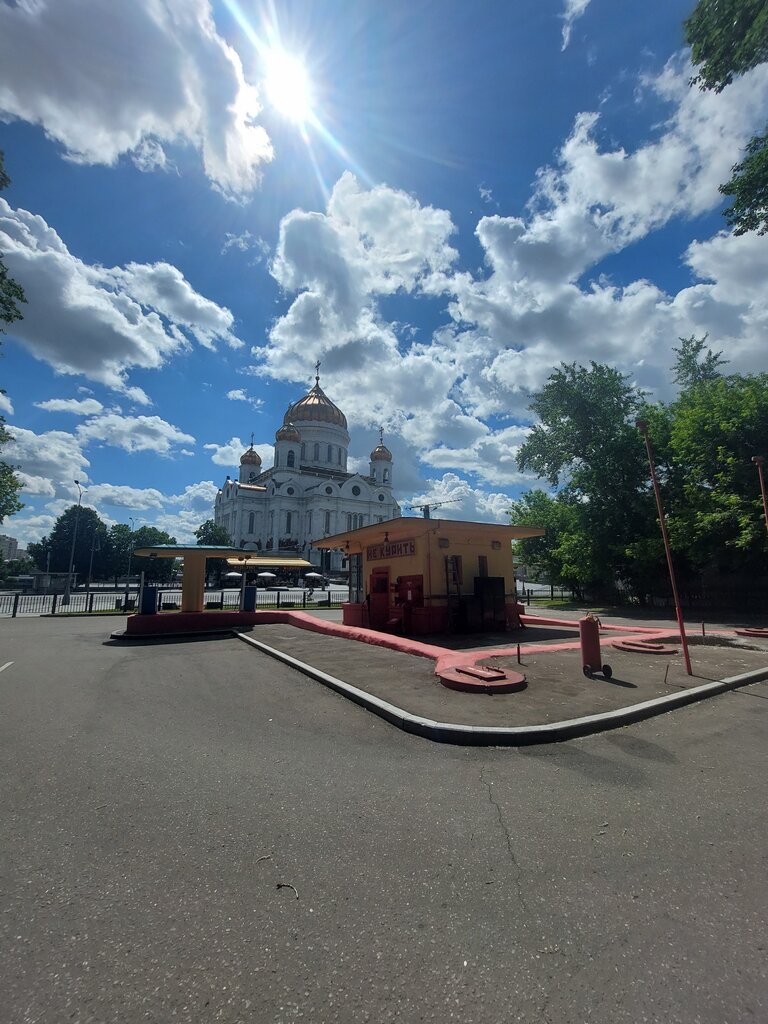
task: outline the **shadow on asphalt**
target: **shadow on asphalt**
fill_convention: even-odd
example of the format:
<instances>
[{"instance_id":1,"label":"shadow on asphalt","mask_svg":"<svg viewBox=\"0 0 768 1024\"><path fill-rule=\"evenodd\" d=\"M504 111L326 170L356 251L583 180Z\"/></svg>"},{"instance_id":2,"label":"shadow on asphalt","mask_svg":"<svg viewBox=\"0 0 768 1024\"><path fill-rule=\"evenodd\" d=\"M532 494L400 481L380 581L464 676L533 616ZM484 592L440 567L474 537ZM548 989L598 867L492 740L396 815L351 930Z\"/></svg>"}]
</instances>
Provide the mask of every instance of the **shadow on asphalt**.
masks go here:
<instances>
[{"instance_id":1,"label":"shadow on asphalt","mask_svg":"<svg viewBox=\"0 0 768 1024\"><path fill-rule=\"evenodd\" d=\"M103 642L103 646L135 646L183 644L216 641L231 639L233 635L231 630L215 632L194 634L164 636L160 635L152 636L136 636L132 635L112 636Z\"/></svg>"}]
</instances>

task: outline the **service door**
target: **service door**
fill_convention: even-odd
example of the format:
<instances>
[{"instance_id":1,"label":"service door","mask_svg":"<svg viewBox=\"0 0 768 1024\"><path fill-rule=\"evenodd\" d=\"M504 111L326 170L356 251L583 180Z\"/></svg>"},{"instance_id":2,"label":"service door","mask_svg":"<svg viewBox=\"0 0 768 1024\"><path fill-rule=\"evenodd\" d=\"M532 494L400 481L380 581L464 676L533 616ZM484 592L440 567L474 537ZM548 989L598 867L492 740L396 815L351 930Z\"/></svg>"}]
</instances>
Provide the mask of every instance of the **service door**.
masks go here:
<instances>
[{"instance_id":1,"label":"service door","mask_svg":"<svg viewBox=\"0 0 768 1024\"><path fill-rule=\"evenodd\" d=\"M372 570L370 577L369 605L369 619L371 628L375 629L385 625L390 620L389 568L378 568Z\"/></svg>"}]
</instances>

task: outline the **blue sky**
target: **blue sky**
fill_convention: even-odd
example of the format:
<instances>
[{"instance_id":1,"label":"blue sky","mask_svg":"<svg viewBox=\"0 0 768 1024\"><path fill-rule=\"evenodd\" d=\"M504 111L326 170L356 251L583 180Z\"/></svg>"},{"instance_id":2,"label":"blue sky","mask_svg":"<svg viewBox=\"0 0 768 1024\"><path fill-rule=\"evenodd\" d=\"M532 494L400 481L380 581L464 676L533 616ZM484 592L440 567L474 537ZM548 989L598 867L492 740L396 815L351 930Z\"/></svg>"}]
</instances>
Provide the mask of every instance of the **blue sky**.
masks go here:
<instances>
[{"instance_id":1,"label":"blue sky","mask_svg":"<svg viewBox=\"0 0 768 1024\"><path fill-rule=\"evenodd\" d=\"M719 95L692 90L682 25L693 3L671 0L654 8L634 0L459 0L257 3L246 0L95 0L0 0L0 142L13 184L0 198L0 253L29 298L24 320L8 329L2 348L0 407L15 438L3 456L20 467L26 507L1 528L23 542L39 539L77 496L76 478L104 521L156 524L183 541L211 514L214 494L253 436L266 462L286 407L308 390L319 358L322 386L349 417L352 466L365 471L381 425L395 459L395 492L402 505L451 499L446 516L502 521L511 499L538 482L517 472L514 454L530 429L529 399L560 361L608 361L657 398L670 398L672 349L680 336L706 334L742 373L766 368L768 238L725 232L717 188L768 115L768 66L758 67Z\"/></svg>"}]
</instances>

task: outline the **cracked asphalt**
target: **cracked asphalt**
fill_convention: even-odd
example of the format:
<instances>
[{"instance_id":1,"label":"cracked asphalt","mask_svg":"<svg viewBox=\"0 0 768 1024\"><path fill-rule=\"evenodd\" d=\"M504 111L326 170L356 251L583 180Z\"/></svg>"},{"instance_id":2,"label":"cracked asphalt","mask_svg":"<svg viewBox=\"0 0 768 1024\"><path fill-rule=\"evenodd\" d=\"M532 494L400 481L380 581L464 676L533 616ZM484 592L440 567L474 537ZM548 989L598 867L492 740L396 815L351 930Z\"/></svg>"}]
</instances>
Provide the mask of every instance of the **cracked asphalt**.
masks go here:
<instances>
[{"instance_id":1,"label":"cracked asphalt","mask_svg":"<svg viewBox=\"0 0 768 1024\"><path fill-rule=\"evenodd\" d=\"M768 683L759 684L617 731L546 747L485 749L444 746L409 736L233 638L124 648L104 644L114 620L19 620L1 622L0 692L2 1017L12 1024L75 1022L323 1022L460 1021L464 1024L720 1023L768 1020L766 806Z\"/></svg>"}]
</instances>

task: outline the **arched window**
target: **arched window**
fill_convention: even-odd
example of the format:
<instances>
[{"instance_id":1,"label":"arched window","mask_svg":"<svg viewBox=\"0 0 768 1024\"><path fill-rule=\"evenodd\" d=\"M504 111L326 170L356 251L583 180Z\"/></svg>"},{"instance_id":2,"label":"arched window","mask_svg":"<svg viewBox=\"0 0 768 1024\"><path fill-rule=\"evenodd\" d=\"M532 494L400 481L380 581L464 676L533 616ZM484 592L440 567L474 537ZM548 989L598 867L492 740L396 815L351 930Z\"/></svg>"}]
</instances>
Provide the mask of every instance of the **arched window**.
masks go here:
<instances>
[{"instance_id":1,"label":"arched window","mask_svg":"<svg viewBox=\"0 0 768 1024\"><path fill-rule=\"evenodd\" d=\"M314 461L319 461L320 457L320 447L319 443L314 443Z\"/></svg>"},{"instance_id":2,"label":"arched window","mask_svg":"<svg viewBox=\"0 0 768 1024\"><path fill-rule=\"evenodd\" d=\"M329 444L327 447L327 462L332 464L333 454L333 447Z\"/></svg>"},{"instance_id":3,"label":"arched window","mask_svg":"<svg viewBox=\"0 0 768 1024\"><path fill-rule=\"evenodd\" d=\"M255 513L251 512L249 515L248 524L248 534L254 534L255 517Z\"/></svg>"},{"instance_id":4,"label":"arched window","mask_svg":"<svg viewBox=\"0 0 768 1024\"><path fill-rule=\"evenodd\" d=\"M289 450L287 457L287 466L292 469L295 465L295 454L294 450Z\"/></svg>"},{"instance_id":5,"label":"arched window","mask_svg":"<svg viewBox=\"0 0 768 1024\"><path fill-rule=\"evenodd\" d=\"M286 534L290 534L292 525L292 512L287 510L286 515Z\"/></svg>"},{"instance_id":6,"label":"arched window","mask_svg":"<svg viewBox=\"0 0 768 1024\"><path fill-rule=\"evenodd\" d=\"M383 480L384 484L385 484L389 483L389 471L388 469L384 469L383 474Z\"/></svg>"}]
</instances>

